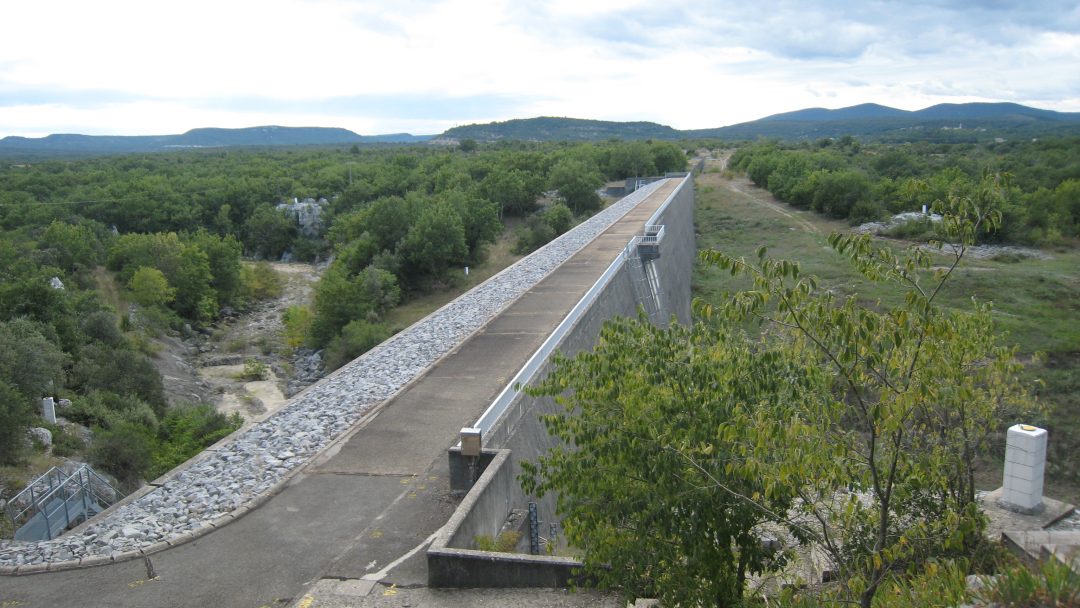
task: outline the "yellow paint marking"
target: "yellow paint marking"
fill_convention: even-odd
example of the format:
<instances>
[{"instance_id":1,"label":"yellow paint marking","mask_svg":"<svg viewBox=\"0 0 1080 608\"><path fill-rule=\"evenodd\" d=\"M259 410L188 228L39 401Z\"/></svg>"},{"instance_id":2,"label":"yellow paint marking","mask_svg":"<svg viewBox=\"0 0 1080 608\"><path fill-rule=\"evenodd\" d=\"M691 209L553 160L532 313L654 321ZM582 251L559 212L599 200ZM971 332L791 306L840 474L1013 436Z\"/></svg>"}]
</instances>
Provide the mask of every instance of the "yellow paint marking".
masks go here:
<instances>
[{"instance_id":1,"label":"yellow paint marking","mask_svg":"<svg viewBox=\"0 0 1080 608\"><path fill-rule=\"evenodd\" d=\"M383 592L383 596L392 596L397 594L398 592L396 589L396 584L393 584Z\"/></svg>"},{"instance_id":2,"label":"yellow paint marking","mask_svg":"<svg viewBox=\"0 0 1080 608\"><path fill-rule=\"evenodd\" d=\"M427 486L424 484L419 484L416 486L416 490L420 491L425 490L426 490Z\"/></svg>"},{"instance_id":3,"label":"yellow paint marking","mask_svg":"<svg viewBox=\"0 0 1080 608\"><path fill-rule=\"evenodd\" d=\"M0 602L0 608L14 608L18 606L25 605L22 601L18 600L4 600Z\"/></svg>"},{"instance_id":4,"label":"yellow paint marking","mask_svg":"<svg viewBox=\"0 0 1080 608\"><path fill-rule=\"evenodd\" d=\"M158 579L157 577L148 580L142 579L134 581L128 584L129 589L135 589L147 583Z\"/></svg>"},{"instance_id":5,"label":"yellow paint marking","mask_svg":"<svg viewBox=\"0 0 1080 608\"><path fill-rule=\"evenodd\" d=\"M413 491L408 494L408 498L415 498L418 496L417 492Z\"/></svg>"},{"instance_id":6,"label":"yellow paint marking","mask_svg":"<svg viewBox=\"0 0 1080 608\"><path fill-rule=\"evenodd\" d=\"M298 604L298 608L310 608L314 604L315 598L310 595L305 595Z\"/></svg>"},{"instance_id":7,"label":"yellow paint marking","mask_svg":"<svg viewBox=\"0 0 1080 608\"><path fill-rule=\"evenodd\" d=\"M400 481L401 485L405 485L411 482L413 480L410 478L402 478Z\"/></svg>"},{"instance_id":8,"label":"yellow paint marking","mask_svg":"<svg viewBox=\"0 0 1080 608\"><path fill-rule=\"evenodd\" d=\"M380 538L383 536L383 532L379 529L376 529L371 532L371 538Z\"/></svg>"},{"instance_id":9,"label":"yellow paint marking","mask_svg":"<svg viewBox=\"0 0 1080 608\"><path fill-rule=\"evenodd\" d=\"M428 479L433 481L438 479L438 476L436 475L430 475L429 474Z\"/></svg>"}]
</instances>

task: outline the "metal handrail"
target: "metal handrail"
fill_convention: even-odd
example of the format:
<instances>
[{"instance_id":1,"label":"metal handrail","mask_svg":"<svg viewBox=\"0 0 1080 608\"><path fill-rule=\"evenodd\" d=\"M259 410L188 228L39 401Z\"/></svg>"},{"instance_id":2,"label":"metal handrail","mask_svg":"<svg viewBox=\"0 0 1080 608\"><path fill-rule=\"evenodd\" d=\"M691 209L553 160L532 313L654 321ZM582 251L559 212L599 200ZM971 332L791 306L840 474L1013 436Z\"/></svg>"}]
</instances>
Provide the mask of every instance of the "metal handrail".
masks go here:
<instances>
[{"instance_id":1,"label":"metal handrail","mask_svg":"<svg viewBox=\"0 0 1080 608\"><path fill-rule=\"evenodd\" d=\"M634 236L629 243L544 342L471 427L481 429L482 445L489 445L489 431L506 412L521 393L520 387L526 386L566 335L621 268L630 255L634 255L634 248L643 238L650 237L657 243L663 238L664 226L657 223L659 219L670 204L679 194L690 178L686 175L679 184L668 196L652 215L646 225L645 236ZM458 442L455 447L460 448L462 443ZM650 236L650 228L655 230Z\"/></svg>"},{"instance_id":2,"label":"metal handrail","mask_svg":"<svg viewBox=\"0 0 1080 608\"><path fill-rule=\"evenodd\" d=\"M5 510L16 529L23 522L32 518L34 514L41 513L45 519L47 536L52 537L51 524L53 517L63 511L64 515L65 527L72 522L70 505L77 501L82 501L82 510L76 514L89 516L89 500L98 505L103 503L107 506L116 503L122 496L110 483L94 471L89 465L83 464L70 474L65 475L61 469L54 467L36 479L6 504ZM42 493L37 492L38 487L44 483L49 487ZM50 503L59 498L60 504L50 508ZM20 510L18 504L25 504Z\"/></svg>"}]
</instances>

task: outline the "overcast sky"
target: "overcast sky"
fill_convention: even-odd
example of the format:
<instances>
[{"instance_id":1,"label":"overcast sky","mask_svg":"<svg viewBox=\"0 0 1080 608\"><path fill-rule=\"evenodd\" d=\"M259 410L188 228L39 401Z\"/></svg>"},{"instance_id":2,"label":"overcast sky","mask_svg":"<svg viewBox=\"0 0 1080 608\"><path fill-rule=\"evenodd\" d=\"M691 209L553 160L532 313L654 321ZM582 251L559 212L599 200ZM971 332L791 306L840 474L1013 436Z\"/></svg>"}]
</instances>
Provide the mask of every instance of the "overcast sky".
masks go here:
<instances>
[{"instance_id":1,"label":"overcast sky","mask_svg":"<svg viewBox=\"0 0 1080 608\"><path fill-rule=\"evenodd\" d=\"M807 107L837 108L869 101L911 110L943 102L1010 101L1061 111L1080 111L1080 2L1051 0L930 0L922 2L866 2L859 0L662 0L256 0L4 0L0 52L0 135L38 136L56 132L100 134L169 134L203 126L236 127L267 125L344 127L365 135L401 132L434 134L456 125L545 115L612 120L650 120L683 129L722 126Z\"/></svg>"}]
</instances>

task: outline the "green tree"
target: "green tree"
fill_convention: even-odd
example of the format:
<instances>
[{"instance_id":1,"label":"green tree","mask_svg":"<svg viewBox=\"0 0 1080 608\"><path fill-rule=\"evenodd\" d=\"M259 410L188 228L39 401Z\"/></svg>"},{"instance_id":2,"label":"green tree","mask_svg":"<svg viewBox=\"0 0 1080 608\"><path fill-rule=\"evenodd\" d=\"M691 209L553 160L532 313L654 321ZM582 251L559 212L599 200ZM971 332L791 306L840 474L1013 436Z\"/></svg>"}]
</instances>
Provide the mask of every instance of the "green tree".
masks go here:
<instances>
[{"instance_id":1,"label":"green tree","mask_svg":"<svg viewBox=\"0 0 1080 608\"><path fill-rule=\"evenodd\" d=\"M653 163L658 173L663 174L669 172L677 172L686 170L687 159L686 155L678 145L670 142L654 142L650 147Z\"/></svg>"},{"instance_id":2,"label":"green tree","mask_svg":"<svg viewBox=\"0 0 1080 608\"><path fill-rule=\"evenodd\" d=\"M221 236L209 232L205 229L201 228L193 233L185 234L184 239L188 245L194 245L206 255L211 277L210 284L214 291L217 301L224 305L235 304L241 295L242 288L241 271L241 262L242 244L232 235Z\"/></svg>"},{"instance_id":3,"label":"green tree","mask_svg":"<svg viewBox=\"0 0 1080 608\"><path fill-rule=\"evenodd\" d=\"M531 393L553 396L561 406L559 413L542 418L550 434L562 441L534 463L523 463L522 486L531 493L557 492L557 508L569 543L584 550L585 572L604 588L618 588L628 597L658 597L664 605L739 606L747 575L782 567L785 556L769 549L758 537L754 527L790 509L793 493L761 476L772 461L770 439L778 437L789 423L800 427L798 419L761 420L761 412L792 412L794 403L816 398L827 376L807 364L804 354L778 345L760 350L729 327L718 334L707 324L659 329L644 321L616 320L605 325L594 350L570 359L555 357L555 371ZM734 440L749 425L761 430L753 448ZM776 382L775 377L796 378L791 382Z\"/></svg>"},{"instance_id":4,"label":"green tree","mask_svg":"<svg viewBox=\"0 0 1080 608\"><path fill-rule=\"evenodd\" d=\"M73 272L83 268L90 268L102 262L104 255L104 248L94 231L89 226L81 224L72 224L54 221L46 228L38 245L40 249L47 251L52 255L52 263L69 272Z\"/></svg>"},{"instance_id":5,"label":"green tree","mask_svg":"<svg viewBox=\"0 0 1080 608\"><path fill-rule=\"evenodd\" d=\"M136 397L152 406L156 414L160 415L164 413L166 404L162 379L151 361L141 353L123 348L114 349L96 345L91 345L84 348L72 372L74 384L85 392L96 390L109 391L121 396L130 395Z\"/></svg>"},{"instance_id":6,"label":"green tree","mask_svg":"<svg viewBox=\"0 0 1080 608\"><path fill-rule=\"evenodd\" d=\"M4 379L0 379L0 465L12 465L17 463L23 456L27 430L33 415L33 402L19 391L7 383Z\"/></svg>"},{"instance_id":7,"label":"green tree","mask_svg":"<svg viewBox=\"0 0 1080 608\"><path fill-rule=\"evenodd\" d=\"M400 290L395 277L389 272L370 266L357 276L350 276L342 265L334 264L324 274L316 286L313 307L314 315L310 322L310 339L316 347L326 345L345 325L354 320L365 320L372 316L376 317L389 308L397 304L400 298ZM306 324L298 312L290 312L290 317L298 324Z\"/></svg>"},{"instance_id":8,"label":"green tree","mask_svg":"<svg viewBox=\"0 0 1080 608\"><path fill-rule=\"evenodd\" d=\"M603 183L603 178L598 171L585 161L569 157L558 161L551 169L549 177L550 187L557 190L568 206L572 208L576 214L599 208L600 198L596 191Z\"/></svg>"},{"instance_id":9,"label":"green tree","mask_svg":"<svg viewBox=\"0 0 1080 608\"><path fill-rule=\"evenodd\" d=\"M143 306L163 306L175 300L176 290L171 287L162 272L152 267L140 266L131 277L127 284L136 302Z\"/></svg>"},{"instance_id":10,"label":"green tree","mask_svg":"<svg viewBox=\"0 0 1080 608\"><path fill-rule=\"evenodd\" d=\"M243 230L245 247L250 254L258 258L277 259L288 250L297 234L296 222L285 213L278 210L268 203L264 203L256 208L244 223Z\"/></svg>"},{"instance_id":11,"label":"green tree","mask_svg":"<svg viewBox=\"0 0 1080 608\"><path fill-rule=\"evenodd\" d=\"M557 203L550 206L544 213L544 220L552 229L556 236L563 234L573 226L574 219L571 211L565 204Z\"/></svg>"},{"instance_id":12,"label":"green tree","mask_svg":"<svg viewBox=\"0 0 1080 608\"><path fill-rule=\"evenodd\" d=\"M618 144L612 148L608 158L607 175L614 179L652 175L657 172L651 148L647 143L640 141Z\"/></svg>"},{"instance_id":13,"label":"green tree","mask_svg":"<svg viewBox=\"0 0 1080 608\"><path fill-rule=\"evenodd\" d=\"M399 250L405 260L414 271L410 274L440 277L450 265L457 265L465 262L469 252L465 234L465 227L459 214L450 204L432 204L422 211L415 224L402 241Z\"/></svg>"},{"instance_id":14,"label":"green tree","mask_svg":"<svg viewBox=\"0 0 1080 608\"><path fill-rule=\"evenodd\" d=\"M44 396L51 395L63 387L65 375L64 368L70 359L56 344L47 338L43 330L47 331L47 327L24 318L20 318L5 322L0 322L0 379L31 402Z\"/></svg>"},{"instance_id":15,"label":"green tree","mask_svg":"<svg viewBox=\"0 0 1080 608\"><path fill-rule=\"evenodd\" d=\"M801 418L814 423L782 436L772 447L783 465L762 473L775 485L798 492L801 523L792 527L793 535L824 550L840 573L853 600L869 608L880 586L895 570L909 568L937 555L969 553L982 539L983 520L975 500L974 467L990 433L1005 416L1005 410L1026 407L1028 398L1019 382L1015 350L996 346L990 305L975 303L970 313L945 309L936 300L979 231L997 228L1006 183L996 176L987 176L974 197L952 197L936 209L945 213L944 226L954 245L952 262L943 269L932 270L934 259L923 249L913 248L901 256L867 237L832 235L830 244L870 280L891 282L903 294L902 304L870 308L853 295L839 302L831 292L818 292L814 278L802 276L796 263L768 259L762 249L755 264L714 251L703 254L704 261L753 278L755 287L717 306L699 304L698 309L721 323L740 324L750 319L763 320L771 326L765 337L817 354L807 359L832 375L830 394L797 411ZM754 441L758 430L749 426L744 441Z\"/></svg>"},{"instance_id":16,"label":"green tree","mask_svg":"<svg viewBox=\"0 0 1080 608\"><path fill-rule=\"evenodd\" d=\"M523 470L526 491L556 491L568 539L585 552L586 568L602 585L662 595L666 605L736 605L745 572L777 565L753 537L757 524L766 522L825 554L840 578L839 600L870 608L880 587L898 572L918 572L933 558L970 555L983 540L984 520L975 501L974 467L993 429L1030 401L1018 379L1015 349L997 346L990 305L975 302L970 312L944 308L937 299L979 232L997 227L1007 183L989 175L971 197L954 196L937 207L955 248L943 269L925 249L913 248L900 255L864 236L832 236L829 243L868 279L892 284L901 297L869 306L855 294L841 299L801 272L797 263L768 258L763 247L752 263L713 250L701 254L704 262L752 279L754 287L719 301L694 305L704 319L690 329L659 330L621 321L605 327L594 352L563 360L534 393L555 396L563 412L545 419L548 430L564 442ZM744 335L752 321L765 325L760 335Z\"/></svg>"},{"instance_id":17,"label":"green tree","mask_svg":"<svg viewBox=\"0 0 1080 608\"><path fill-rule=\"evenodd\" d=\"M536 203L540 188L536 186L536 180L527 172L517 169L509 169L491 172L481 183L481 189L487 198L497 204L501 213L518 216L524 216L536 210Z\"/></svg>"},{"instance_id":18,"label":"green tree","mask_svg":"<svg viewBox=\"0 0 1080 608\"><path fill-rule=\"evenodd\" d=\"M871 188L871 183L865 174L860 171L850 170L839 171L818 171L811 205L813 209L835 218L847 218L858 203L868 200Z\"/></svg>"}]
</instances>

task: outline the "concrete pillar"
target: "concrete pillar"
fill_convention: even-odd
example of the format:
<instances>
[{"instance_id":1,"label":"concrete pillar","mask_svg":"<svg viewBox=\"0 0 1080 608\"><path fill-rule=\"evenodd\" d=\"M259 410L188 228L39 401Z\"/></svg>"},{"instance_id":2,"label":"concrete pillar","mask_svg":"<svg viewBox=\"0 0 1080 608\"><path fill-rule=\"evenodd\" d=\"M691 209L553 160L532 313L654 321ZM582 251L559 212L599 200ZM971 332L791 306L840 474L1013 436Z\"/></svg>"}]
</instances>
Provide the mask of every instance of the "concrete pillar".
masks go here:
<instances>
[{"instance_id":1,"label":"concrete pillar","mask_svg":"<svg viewBox=\"0 0 1080 608\"><path fill-rule=\"evenodd\" d=\"M51 424L55 424L57 423L55 411L55 403L53 397L46 397L41 400L41 414L42 418Z\"/></svg>"},{"instance_id":2,"label":"concrete pillar","mask_svg":"<svg viewBox=\"0 0 1080 608\"><path fill-rule=\"evenodd\" d=\"M1046 430L1028 425L1017 424L1008 429L1003 486L1003 490L1000 499L1002 506L1015 511L1028 514L1037 513L1043 509L1042 497L1046 457L1047 435Z\"/></svg>"}]
</instances>

